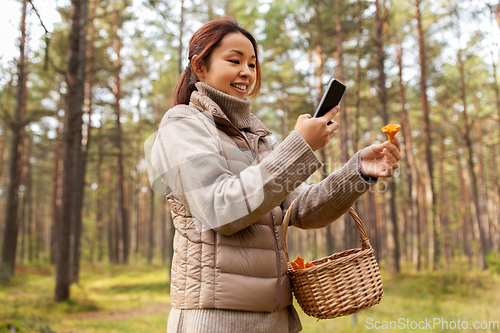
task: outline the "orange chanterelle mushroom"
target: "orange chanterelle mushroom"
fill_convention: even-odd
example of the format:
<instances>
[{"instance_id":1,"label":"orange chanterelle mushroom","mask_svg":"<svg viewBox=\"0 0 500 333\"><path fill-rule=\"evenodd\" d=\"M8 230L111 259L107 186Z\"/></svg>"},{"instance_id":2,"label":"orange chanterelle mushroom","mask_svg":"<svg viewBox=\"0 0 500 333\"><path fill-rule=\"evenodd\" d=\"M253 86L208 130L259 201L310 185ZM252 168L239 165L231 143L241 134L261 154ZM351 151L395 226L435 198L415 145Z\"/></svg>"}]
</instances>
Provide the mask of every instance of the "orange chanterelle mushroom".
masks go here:
<instances>
[{"instance_id":1,"label":"orange chanterelle mushroom","mask_svg":"<svg viewBox=\"0 0 500 333\"><path fill-rule=\"evenodd\" d=\"M381 132L387 133L388 137L388 141L392 143L392 140L400 128L402 126L399 124L391 124L384 126L381 130L383 131Z\"/></svg>"},{"instance_id":2,"label":"orange chanterelle mushroom","mask_svg":"<svg viewBox=\"0 0 500 333\"><path fill-rule=\"evenodd\" d=\"M293 262L291 262L291 264L294 270L296 270L310 267L315 266L311 263L307 262L305 264L303 257L302 259L299 255L296 260Z\"/></svg>"}]
</instances>

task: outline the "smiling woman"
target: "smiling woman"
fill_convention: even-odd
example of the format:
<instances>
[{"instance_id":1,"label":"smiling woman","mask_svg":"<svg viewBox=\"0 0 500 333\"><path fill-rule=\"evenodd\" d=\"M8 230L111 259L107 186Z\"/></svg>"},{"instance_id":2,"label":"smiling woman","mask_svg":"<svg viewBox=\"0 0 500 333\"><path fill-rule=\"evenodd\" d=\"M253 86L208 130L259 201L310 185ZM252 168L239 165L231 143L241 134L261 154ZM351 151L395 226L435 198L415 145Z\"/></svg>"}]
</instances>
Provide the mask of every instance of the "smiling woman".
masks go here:
<instances>
[{"instance_id":1,"label":"smiling woman","mask_svg":"<svg viewBox=\"0 0 500 333\"><path fill-rule=\"evenodd\" d=\"M192 37L189 45L188 56L189 63L176 86L172 106L173 107L179 104L189 104L191 93L197 89L195 85L198 82L204 82L213 88L216 84L218 89L231 96L241 99L254 96L259 92L261 84L261 71L257 43L254 37L234 20L216 19L200 28ZM214 70L210 71L212 62L215 62ZM220 82L216 83L217 78L223 79L225 83ZM220 89L224 85L225 89Z\"/></svg>"},{"instance_id":2,"label":"smiling woman","mask_svg":"<svg viewBox=\"0 0 500 333\"><path fill-rule=\"evenodd\" d=\"M275 142L269 130L250 110L250 97L259 93L261 77L258 50L256 40L231 17L222 17L207 23L194 34L189 43L189 63L175 88L173 107L166 112L159 126L158 133L151 151L151 164L161 179L172 213L175 231L171 276L172 311L169 316L167 332L171 333L192 332L218 332L223 333L270 332L295 333L301 330L300 320L292 304L291 283L287 275L288 266L285 253L283 217L287 210L291 211L289 225L305 229L324 227L339 218L368 188L368 178L361 173L363 158L386 165L397 162L400 158L398 141L370 147L357 153L341 168L313 187L304 183L322 164L313 151L324 148L340 125L331 121L340 108L336 107L321 117L299 116L294 130L279 144ZM368 177L388 177L374 168L365 170Z\"/></svg>"},{"instance_id":3,"label":"smiling woman","mask_svg":"<svg viewBox=\"0 0 500 333\"><path fill-rule=\"evenodd\" d=\"M244 99L255 81L256 75L256 66L257 58L251 41L241 33L231 33L222 40L219 47L214 50L209 61L199 61L198 56L194 56L191 61L194 72L201 81L232 96L240 99Z\"/></svg>"}]
</instances>

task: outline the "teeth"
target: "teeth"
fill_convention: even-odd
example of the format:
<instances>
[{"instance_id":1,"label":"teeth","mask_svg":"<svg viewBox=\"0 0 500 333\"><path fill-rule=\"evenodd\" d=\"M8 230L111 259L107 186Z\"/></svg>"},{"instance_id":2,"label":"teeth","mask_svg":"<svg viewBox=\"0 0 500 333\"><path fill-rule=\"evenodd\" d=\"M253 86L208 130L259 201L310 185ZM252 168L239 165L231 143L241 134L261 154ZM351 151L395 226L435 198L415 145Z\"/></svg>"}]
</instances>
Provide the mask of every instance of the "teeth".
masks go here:
<instances>
[{"instance_id":1,"label":"teeth","mask_svg":"<svg viewBox=\"0 0 500 333\"><path fill-rule=\"evenodd\" d=\"M244 85L236 84L232 84L233 86L237 88L242 90L246 90L246 86Z\"/></svg>"}]
</instances>

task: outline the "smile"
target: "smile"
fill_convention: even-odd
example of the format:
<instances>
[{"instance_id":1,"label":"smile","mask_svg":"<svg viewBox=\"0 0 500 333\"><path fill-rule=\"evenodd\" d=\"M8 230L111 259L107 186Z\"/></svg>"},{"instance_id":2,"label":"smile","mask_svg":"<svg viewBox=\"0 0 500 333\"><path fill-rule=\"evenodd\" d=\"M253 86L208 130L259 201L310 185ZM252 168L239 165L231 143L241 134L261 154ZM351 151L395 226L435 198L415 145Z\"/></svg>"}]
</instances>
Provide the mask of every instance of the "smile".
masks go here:
<instances>
[{"instance_id":1,"label":"smile","mask_svg":"<svg viewBox=\"0 0 500 333\"><path fill-rule=\"evenodd\" d=\"M231 86L232 86L241 90L242 90L246 91L247 87L246 85L238 84L231 84Z\"/></svg>"}]
</instances>

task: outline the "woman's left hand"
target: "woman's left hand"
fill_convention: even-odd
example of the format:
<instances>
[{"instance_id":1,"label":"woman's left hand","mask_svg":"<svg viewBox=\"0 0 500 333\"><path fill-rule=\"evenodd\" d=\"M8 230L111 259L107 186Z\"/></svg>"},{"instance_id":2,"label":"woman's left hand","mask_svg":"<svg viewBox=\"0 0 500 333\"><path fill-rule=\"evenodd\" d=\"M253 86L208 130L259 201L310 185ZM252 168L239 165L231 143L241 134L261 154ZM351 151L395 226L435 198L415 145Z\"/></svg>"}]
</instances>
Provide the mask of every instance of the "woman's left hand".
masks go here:
<instances>
[{"instance_id":1,"label":"woman's left hand","mask_svg":"<svg viewBox=\"0 0 500 333\"><path fill-rule=\"evenodd\" d=\"M399 162L401 158L399 141L396 136L391 144L387 141L381 144L374 144L365 148L361 152L361 170L365 175L373 177L392 177L393 171L399 168Z\"/></svg>"}]
</instances>

